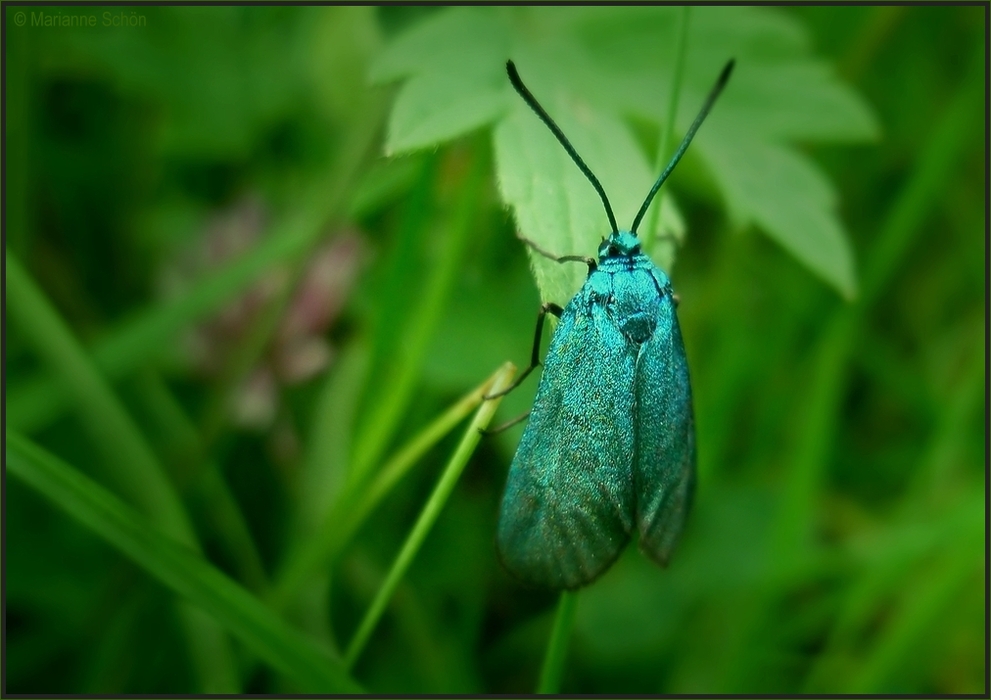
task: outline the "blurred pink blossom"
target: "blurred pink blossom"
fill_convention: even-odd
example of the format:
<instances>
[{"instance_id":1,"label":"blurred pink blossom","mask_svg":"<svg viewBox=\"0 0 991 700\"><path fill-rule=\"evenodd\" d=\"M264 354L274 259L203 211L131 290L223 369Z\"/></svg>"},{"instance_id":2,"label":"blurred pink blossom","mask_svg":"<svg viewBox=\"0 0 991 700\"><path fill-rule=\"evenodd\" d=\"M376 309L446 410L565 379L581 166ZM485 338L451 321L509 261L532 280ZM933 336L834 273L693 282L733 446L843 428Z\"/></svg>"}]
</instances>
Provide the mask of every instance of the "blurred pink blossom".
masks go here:
<instances>
[{"instance_id":1,"label":"blurred pink blossom","mask_svg":"<svg viewBox=\"0 0 991 700\"><path fill-rule=\"evenodd\" d=\"M326 334L344 308L366 257L366 246L355 228L328 232L327 239L312 252L266 352L231 397L232 420L239 425L261 429L271 429L278 412L280 387L304 382L325 370L333 358L333 348ZM202 235L163 271L161 287L165 296L176 296L183 293L198 280L252 249L265 236L270 216L259 196L248 196L212 216L203 227ZM211 378L220 375L265 308L291 281L291 272L286 264L272 268L240 294L189 330L182 342L182 354L202 377Z\"/></svg>"}]
</instances>

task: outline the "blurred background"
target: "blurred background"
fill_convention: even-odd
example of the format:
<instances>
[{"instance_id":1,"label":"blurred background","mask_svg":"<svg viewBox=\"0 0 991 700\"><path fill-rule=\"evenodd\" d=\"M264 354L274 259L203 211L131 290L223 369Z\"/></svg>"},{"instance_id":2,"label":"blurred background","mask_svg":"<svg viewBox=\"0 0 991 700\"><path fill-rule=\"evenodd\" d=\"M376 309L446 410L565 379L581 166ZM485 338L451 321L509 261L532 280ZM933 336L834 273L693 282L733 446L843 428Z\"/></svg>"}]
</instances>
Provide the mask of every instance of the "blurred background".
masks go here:
<instances>
[{"instance_id":1,"label":"blurred background","mask_svg":"<svg viewBox=\"0 0 991 700\"><path fill-rule=\"evenodd\" d=\"M38 8L6 8L5 424L132 505L160 529L177 535L302 634L333 655L347 644L462 435L463 423L430 448L359 526L289 584L291 564L321 535L351 473L375 470L507 359L526 367L539 297L511 212L500 200L488 125L388 158L382 144L396 140L395 80L370 87L367 75L388 48L445 10L433 8L228 7ZM568 693L986 693L985 477L985 7L803 7L753 11L800 38L873 112L875 139L794 139L836 190L836 208L852 253L858 293L850 301L757 227L727 213L726 194L702 176L671 181L687 231L672 274L695 390L700 486L686 532L667 570L654 567L632 546L605 576L581 592L561 689ZM289 692L301 686L221 629L212 648L174 591L66 512L67 505L8 472L4 485L6 693ZM524 588L500 569L493 544L498 502L522 425L481 442L351 673L364 688L383 693L530 693L535 686L553 618L556 594ZM526 411L536 388L535 377L501 404L497 422ZM657 128L633 124L649 153ZM525 33L529 16L521 9L508 20Z\"/></svg>"}]
</instances>

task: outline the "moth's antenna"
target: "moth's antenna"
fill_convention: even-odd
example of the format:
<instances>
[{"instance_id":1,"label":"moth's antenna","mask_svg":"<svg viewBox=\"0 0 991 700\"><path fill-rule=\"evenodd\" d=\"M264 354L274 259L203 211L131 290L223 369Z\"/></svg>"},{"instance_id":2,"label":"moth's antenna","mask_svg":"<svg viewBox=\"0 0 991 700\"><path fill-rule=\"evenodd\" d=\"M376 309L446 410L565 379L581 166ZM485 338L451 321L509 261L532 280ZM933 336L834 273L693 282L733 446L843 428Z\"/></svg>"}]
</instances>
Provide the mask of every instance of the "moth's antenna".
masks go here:
<instances>
[{"instance_id":1,"label":"moth's antenna","mask_svg":"<svg viewBox=\"0 0 991 700\"><path fill-rule=\"evenodd\" d=\"M521 80L514 63L510 60L506 65L508 76L514 88L557 138L576 164L591 183L601 198L613 233L619 232L616 221L608 199L600 183L578 154L560 129L525 86Z\"/></svg>"},{"instance_id":2,"label":"moth's antenna","mask_svg":"<svg viewBox=\"0 0 991 700\"><path fill-rule=\"evenodd\" d=\"M707 116L713 104L726 84L735 64L735 60L731 59L725 66L697 116L670 161L653 186L635 218L630 231L635 234L640 223L656 193L681 159L700 126Z\"/></svg>"}]
</instances>

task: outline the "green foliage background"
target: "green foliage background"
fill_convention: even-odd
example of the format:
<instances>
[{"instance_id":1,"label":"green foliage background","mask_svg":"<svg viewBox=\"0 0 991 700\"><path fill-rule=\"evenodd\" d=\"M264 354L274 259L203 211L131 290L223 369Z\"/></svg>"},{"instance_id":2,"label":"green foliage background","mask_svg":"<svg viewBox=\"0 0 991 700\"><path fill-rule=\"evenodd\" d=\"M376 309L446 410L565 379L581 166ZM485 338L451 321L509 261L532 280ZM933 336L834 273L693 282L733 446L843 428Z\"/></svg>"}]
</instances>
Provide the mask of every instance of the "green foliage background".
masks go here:
<instances>
[{"instance_id":1,"label":"green foliage background","mask_svg":"<svg viewBox=\"0 0 991 700\"><path fill-rule=\"evenodd\" d=\"M468 425L478 394L456 404L508 360L526 366L539 298L565 301L581 282L582 268L532 261L514 235L517 229L557 252L590 255L608 228L596 194L508 86L503 63L510 57L603 182L625 227L727 58L739 61L729 87L670 182L649 228L655 256L675 281L696 399L701 487L685 536L668 570L654 568L632 547L600 581L580 592L560 689L576 693L985 693L985 269L984 12L982 7L695 8L686 16L681 8L426 8L170 7L112 8L145 21L138 26L102 26L104 8L71 7L44 13L97 17L97 27L32 27L32 7L6 7L5 408L6 692L56 693L370 691L410 693L533 692L547 646L557 597L517 585L498 566L492 544L498 500L521 426L474 443L491 403ZM311 266L329 244L351 285L335 288L337 309L311 334L332 350L326 368L295 383L270 370L275 386L259 398L244 387L284 355L282 332ZM189 359L189 333L219 318L240 318L207 372ZM183 261L226 226L236 251L191 272ZM531 379L497 408L507 419L527 409L537 383ZM353 637L386 578L398 585L379 596L366 646ZM673 90L678 55L685 60L680 89Z\"/></svg>"}]
</instances>

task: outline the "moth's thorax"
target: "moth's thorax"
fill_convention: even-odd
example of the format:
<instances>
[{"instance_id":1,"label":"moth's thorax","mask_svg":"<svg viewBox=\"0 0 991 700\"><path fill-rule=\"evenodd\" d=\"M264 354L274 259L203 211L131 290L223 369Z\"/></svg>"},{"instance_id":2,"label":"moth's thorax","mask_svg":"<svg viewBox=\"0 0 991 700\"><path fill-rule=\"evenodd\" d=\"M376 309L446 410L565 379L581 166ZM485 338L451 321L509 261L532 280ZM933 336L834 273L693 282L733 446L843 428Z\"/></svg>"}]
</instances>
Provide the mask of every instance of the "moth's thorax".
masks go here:
<instances>
[{"instance_id":1,"label":"moth's thorax","mask_svg":"<svg viewBox=\"0 0 991 700\"><path fill-rule=\"evenodd\" d=\"M600 245L598 250L599 260L596 271L611 275L638 270L645 270L656 280L658 291L662 294L671 292L669 278L647 255L642 252L641 244L637 235L628 231L619 231L610 234Z\"/></svg>"},{"instance_id":2,"label":"moth's thorax","mask_svg":"<svg viewBox=\"0 0 991 700\"><path fill-rule=\"evenodd\" d=\"M648 341L654 334L658 317L658 305L665 302L669 305L672 291L668 277L650 258L641 251L639 242L634 234L627 232L618 232L611 235L600 247L600 258L598 266L590 274L579 303L586 304L591 314L595 307L605 313L628 340L638 345Z\"/></svg>"}]
</instances>

